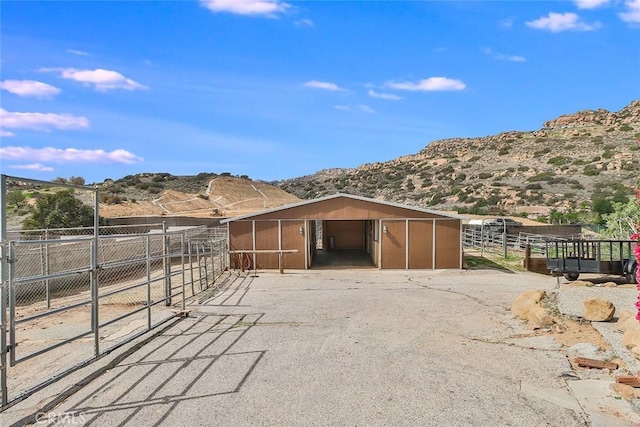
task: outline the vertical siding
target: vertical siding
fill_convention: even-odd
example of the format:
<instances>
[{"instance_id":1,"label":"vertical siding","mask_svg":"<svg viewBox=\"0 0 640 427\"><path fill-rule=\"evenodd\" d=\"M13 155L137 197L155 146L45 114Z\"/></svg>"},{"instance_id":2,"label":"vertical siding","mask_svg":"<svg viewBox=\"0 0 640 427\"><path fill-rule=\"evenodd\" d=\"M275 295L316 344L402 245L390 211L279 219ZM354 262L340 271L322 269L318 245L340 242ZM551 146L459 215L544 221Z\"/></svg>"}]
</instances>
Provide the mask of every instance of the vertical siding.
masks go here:
<instances>
[{"instance_id":1,"label":"vertical siding","mask_svg":"<svg viewBox=\"0 0 640 427\"><path fill-rule=\"evenodd\" d=\"M278 244L279 240L278 233L278 221L256 221L256 250L278 250ZM256 255L257 269L278 269L278 253L261 253Z\"/></svg>"},{"instance_id":2,"label":"vertical siding","mask_svg":"<svg viewBox=\"0 0 640 427\"><path fill-rule=\"evenodd\" d=\"M460 268L460 255L461 251L460 230L460 221L454 220L441 220L436 222L436 231L435 242L436 240L435 268L439 269L456 268Z\"/></svg>"},{"instance_id":3,"label":"vertical siding","mask_svg":"<svg viewBox=\"0 0 640 427\"><path fill-rule=\"evenodd\" d=\"M282 249L297 249L298 253L283 253L283 268L290 269L305 269L305 236L300 234L300 227L304 227L304 221L288 221L284 220L281 222L282 238Z\"/></svg>"},{"instance_id":4,"label":"vertical siding","mask_svg":"<svg viewBox=\"0 0 640 427\"><path fill-rule=\"evenodd\" d=\"M381 230L382 257L381 264L382 268L387 269L406 269L406 220L386 220L382 222L382 228L387 227L387 234Z\"/></svg>"},{"instance_id":5,"label":"vertical siding","mask_svg":"<svg viewBox=\"0 0 640 427\"><path fill-rule=\"evenodd\" d=\"M230 250L234 251L241 250L253 250L252 225L252 221L239 221L237 222L232 222L228 224L229 228L229 232ZM241 257L241 254L234 254L230 256L230 265L232 269L242 269Z\"/></svg>"},{"instance_id":6,"label":"vertical siding","mask_svg":"<svg viewBox=\"0 0 640 427\"><path fill-rule=\"evenodd\" d=\"M409 223L409 269L429 269L433 268L433 220L411 220Z\"/></svg>"},{"instance_id":7,"label":"vertical siding","mask_svg":"<svg viewBox=\"0 0 640 427\"><path fill-rule=\"evenodd\" d=\"M330 236L333 237L335 250L348 250L355 249L364 250L364 221L360 220L342 220L338 221L325 221L324 226L323 233L327 234L327 240Z\"/></svg>"}]
</instances>

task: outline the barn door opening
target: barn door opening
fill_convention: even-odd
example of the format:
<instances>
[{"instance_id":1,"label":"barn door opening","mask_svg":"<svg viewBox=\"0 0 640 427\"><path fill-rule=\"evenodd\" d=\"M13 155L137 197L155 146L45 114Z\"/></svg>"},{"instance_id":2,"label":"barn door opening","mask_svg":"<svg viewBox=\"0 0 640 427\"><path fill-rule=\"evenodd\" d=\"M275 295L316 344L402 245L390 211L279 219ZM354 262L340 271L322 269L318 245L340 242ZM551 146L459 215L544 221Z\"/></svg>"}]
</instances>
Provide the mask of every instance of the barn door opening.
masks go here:
<instances>
[{"instance_id":1,"label":"barn door opening","mask_svg":"<svg viewBox=\"0 0 640 427\"><path fill-rule=\"evenodd\" d=\"M319 228L318 234L322 237L318 238L317 251L312 264L312 268L367 268L375 266L368 249L370 244L367 234L369 227L366 220L324 220Z\"/></svg>"}]
</instances>

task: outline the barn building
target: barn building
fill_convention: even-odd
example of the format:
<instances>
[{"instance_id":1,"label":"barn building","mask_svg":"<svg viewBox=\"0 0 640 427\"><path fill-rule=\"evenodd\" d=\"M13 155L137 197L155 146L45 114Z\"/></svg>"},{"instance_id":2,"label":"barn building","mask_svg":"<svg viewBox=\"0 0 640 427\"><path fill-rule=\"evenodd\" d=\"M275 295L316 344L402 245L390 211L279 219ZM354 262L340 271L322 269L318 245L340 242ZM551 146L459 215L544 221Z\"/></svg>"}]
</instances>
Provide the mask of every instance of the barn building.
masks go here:
<instances>
[{"instance_id":1,"label":"barn building","mask_svg":"<svg viewBox=\"0 0 640 427\"><path fill-rule=\"evenodd\" d=\"M461 241L462 218L441 212L346 194L337 194L223 220L222 224L227 224L232 268L257 269L307 269L316 267L321 257L328 254L337 259L343 258L342 266L347 265L354 254L365 258L370 265L379 269L453 269L462 268L463 256Z\"/></svg>"}]
</instances>

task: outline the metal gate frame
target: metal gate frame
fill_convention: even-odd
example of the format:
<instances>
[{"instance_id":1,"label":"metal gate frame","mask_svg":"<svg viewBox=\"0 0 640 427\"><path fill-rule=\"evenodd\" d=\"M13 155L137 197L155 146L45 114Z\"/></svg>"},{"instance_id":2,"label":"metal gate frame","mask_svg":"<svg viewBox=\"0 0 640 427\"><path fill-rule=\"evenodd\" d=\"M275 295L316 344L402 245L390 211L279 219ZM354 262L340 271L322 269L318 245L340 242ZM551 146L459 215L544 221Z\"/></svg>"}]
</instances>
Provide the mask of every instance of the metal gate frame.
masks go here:
<instances>
[{"instance_id":1,"label":"metal gate frame","mask_svg":"<svg viewBox=\"0 0 640 427\"><path fill-rule=\"evenodd\" d=\"M87 243L90 247L90 265L57 273L50 273L47 269L40 274L20 278L16 278L16 245L49 244L60 243L56 240L18 241L9 241L7 231L7 179L32 182L52 186L51 182L0 175L0 374L0 412L67 375L89 364L108 353L176 317L175 313L164 316L153 325L151 315L151 307L158 305L177 305L184 311L187 297L187 286L186 270L190 269L191 292L190 299L197 293L209 288L223 272L228 270L227 242L218 236L209 236L193 239L186 231L168 232L166 226L162 223L162 234L144 235L127 235L134 238L146 239L144 255L136 259L111 261L103 260L101 266L98 254L100 243L123 236L100 236L99 219L99 195L97 187L93 188L55 183L56 187L64 187L94 191L94 223L91 236L65 239L65 243ZM7 381L9 368L93 333L93 356L53 376L10 399ZM21 357L16 356L16 325L53 315L89 304L91 308L90 329ZM49 302L48 279L77 273L89 274L90 297L80 301L51 309ZM19 319L15 317L16 311L15 290L17 285L46 282L47 311ZM144 306L100 323L100 299L146 287L146 301ZM146 311L147 321L146 327L112 346L100 349L100 329L142 311ZM122 268L132 263L145 264L147 273L140 283L128 284L118 289L99 292L99 273L104 270ZM162 282L163 298L152 301L150 291L152 282ZM162 263L161 274L152 279L150 272L152 262ZM151 238L162 240L161 250L151 251L150 246ZM194 245L198 273L194 275L192 245ZM172 286L172 277L180 276L179 285ZM180 261L180 267L172 270L172 260ZM216 268L214 253L220 258L219 272ZM193 284L196 279L200 288L195 292Z\"/></svg>"}]
</instances>

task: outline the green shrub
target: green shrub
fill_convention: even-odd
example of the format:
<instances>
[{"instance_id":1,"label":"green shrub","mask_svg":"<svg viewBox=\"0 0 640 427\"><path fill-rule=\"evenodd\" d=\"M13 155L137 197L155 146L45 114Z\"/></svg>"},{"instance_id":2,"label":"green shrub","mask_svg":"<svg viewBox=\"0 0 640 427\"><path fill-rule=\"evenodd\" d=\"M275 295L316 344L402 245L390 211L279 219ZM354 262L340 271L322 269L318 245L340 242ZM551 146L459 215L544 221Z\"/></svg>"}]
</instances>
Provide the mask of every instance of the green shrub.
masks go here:
<instances>
[{"instance_id":1,"label":"green shrub","mask_svg":"<svg viewBox=\"0 0 640 427\"><path fill-rule=\"evenodd\" d=\"M590 165L586 165L583 170L583 174L587 176L594 176L599 175L600 171L593 165L589 164Z\"/></svg>"},{"instance_id":2,"label":"green shrub","mask_svg":"<svg viewBox=\"0 0 640 427\"><path fill-rule=\"evenodd\" d=\"M548 164L551 164L557 166L563 165L568 163L572 160L570 158L563 156L554 156L547 161Z\"/></svg>"},{"instance_id":3,"label":"green shrub","mask_svg":"<svg viewBox=\"0 0 640 427\"><path fill-rule=\"evenodd\" d=\"M553 172L547 171L546 171L533 176L528 178L527 181L532 182L543 181L547 181L551 180L554 176Z\"/></svg>"}]
</instances>

